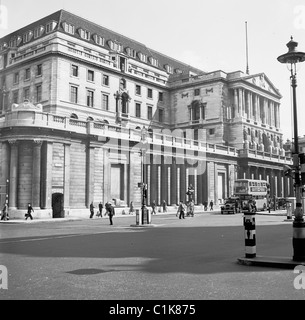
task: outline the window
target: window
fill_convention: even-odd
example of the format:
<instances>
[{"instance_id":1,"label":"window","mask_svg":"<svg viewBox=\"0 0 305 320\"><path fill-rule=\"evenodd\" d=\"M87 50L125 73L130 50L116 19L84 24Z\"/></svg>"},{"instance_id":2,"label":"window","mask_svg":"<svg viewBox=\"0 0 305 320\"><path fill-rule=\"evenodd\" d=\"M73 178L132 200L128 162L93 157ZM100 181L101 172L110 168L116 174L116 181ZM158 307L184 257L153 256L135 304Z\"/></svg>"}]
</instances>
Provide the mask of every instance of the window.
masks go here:
<instances>
[{"instance_id":1,"label":"window","mask_svg":"<svg viewBox=\"0 0 305 320\"><path fill-rule=\"evenodd\" d=\"M164 119L164 110L163 109L159 109L159 122L163 123Z\"/></svg>"},{"instance_id":2,"label":"window","mask_svg":"<svg viewBox=\"0 0 305 320\"><path fill-rule=\"evenodd\" d=\"M153 97L153 93L152 89L148 88L147 93L147 97L152 99Z\"/></svg>"},{"instance_id":3,"label":"window","mask_svg":"<svg viewBox=\"0 0 305 320\"><path fill-rule=\"evenodd\" d=\"M18 84L19 82L19 72L16 72L14 75L14 84Z\"/></svg>"},{"instance_id":4,"label":"window","mask_svg":"<svg viewBox=\"0 0 305 320\"><path fill-rule=\"evenodd\" d=\"M23 35L23 43L27 43L28 42L32 39L33 33L34 32L30 31L26 33Z\"/></svg>"},{"instance_id":5,"label":"window","mask_svg":"<svg viewBox=\"0 0 305 320\"><path fill-rule=\"evenodd\" d=\"M87 106L89 107L93 107L94 103L94 91L90 90L87 90Z\"/></svg>"},{"instance_id":6,"label":"window","mask_svg":"<svg viewBox=\"0 0 305 320\"><path fill-rule=\"evenodd\" d=\"M43 34L44 28L45 27L41 26L37 28L34 30L34 37L35 39L39 37Z\"/></svg>"},{"instance_id":7,"label":"window","mask_svg":"<svg viewBox=\"0 0 305 320\"><path fill-rule=\"evenodd\" d=\"M38 64L40 65L37 65L36 74L36 76L42 76L42 64Z\"/></svg>"},{"instance_id":8,"label":"window","mask_svg":"<svg viewBox=\"0 0 305 320\"><path fill-rule=\"evenodd\" d=\"M99 46L104 46L105 40L104 38L98 35L94 35L94 37L93 37L96 44L101 45Z\"/></svg>"},{"instance_id":9,"label":"window","mask_svg":"<svg viewBox=\"0 0 305 320\"><path fill-rule=\"evenodd\" d=\"M200 101L196 100L195 101L194 100L190 106L190 120L193 121L204 120L205 118L206 107L206 103L201 103Z\"/></svg>"},{"instance_id":10,"label":"window","mask_svg":"<svg viewBox=\"0 0 305 320\"><path fill-rule=\"evenodd\" d=\"M209 129L209 135L214 135L215 133L215 129L213 128L214 129Z\"/></svg>"},{"instance_id":11,"label":"window","mask_svg":"<svg viewBox=\"0 0 305 320\"><path fill-rule=\"evenodd\" d=\"M123 48L121 44L118 43L111 40L108 43L109 46L111 50L119 52L121 52Z\"/></svg>"},{"instance_id":12,"label":"window","mask_svg":"<svg viewBox=\"0 0 305 320\"><path fill-rule=\"evenodd\" d=\"M140 103L136 103L135 106L135 115L137 118L141 118L141 104Z\"/></svg>"},{"instance_id":13,"label":"window","mask_svg":"<svg viewBox=\"0 0 305 320\"><path fill-rule=\"evenodd\" d=\"M71 86L70 91L70 101L73 103L78 103L78 87L74 86Z\"/></svg>"},{"instance_id":14,"label":"window","mask_svg":"<svg viewBox=\"0 0 305 320\"><path fill-rule=\"evenodd\" d=\"M24 95L24 100L29 100L30 98L30 88L28 87L29 88L25 88L24 90L23 97Z\"/></svg>"},{"instance_id":15,"label":"window","mask_svg":"<svg viewBox=\"0 0 305 320\"><path fill-rule=\"evenodd\" d=\"M76 33L75 32L75 27L71 24L65 23L63 24L65 32L72 34Z\"/></svg>"},{"instance_id":16,"label":"window","mask_svg":"<svg viewBox=\"0 0 305 320\"><path fill-rule=\"evenodd\" d=\"M162 102L163 102L163 92L159 92L159 101Z\"/></svg>"},{"instance_id":17,"label":"window","mask_svg":"<svg viewBox=\"0 0 305 320\"><path fill-rule=\"evenodd\" d=\"M30 68L27 68L25 71L25 79L23 80L29 80L30 78Z\"/></svg>"},{"instance_id":18,"label":"window","mask_svg":"<svg viewBox=\"0 0 305 320\"><path fill-rule=\"evenodd\" d=\"M146 63L147 61L147 55L144 54L140 52L138 54L139 58L141 61Z\"/></svg>"},{"instance_id":19,"label":"window","mask_svg":"<svg viewBox=\"0 0 305 320\"><path fill-rule=\"evenodd\" d=\"M197 96L201 95L200 94L200 89L195 89L194 91L194 95Z\"/></svg>"},{"instance_id":20,"label":"window","mask_svg":"<svg viewBox=\"0 0 305 320\"><path fill-rule=\"evenodd\" d=\"M102 80L102 84L106 86L109 86L109 76L104 74L103 75Z\"/></svg>"},{"instance_id":21,"label":"window","mask_svg":"<svg viewBox=\"0 0 305 320\"><path fill-rule=\"evenodd\" d=\"M108 112L109 108L109 96L106 94L102 94L102 110L107 110Z\"/></svg>"},{"instance_id":22,"label":"window","mask_svg":"<svg viewBox=\"0 0 305 320\"><path fill-rule=\"evenodd\" d=\"M93 82L94 82L94 71L90 70L88 70L87 80Z\"/></svg>"},{"instance_id":23,"label":"window","mask_svg":"<svg viewBox=\"0 0 305 320\"><path fill-rule=\"evenodd\" d=\"M36 87L36 91L35 95L36 103L37 103L41 102L42 98L42 85L37 85Z\"/></svg>"},{"instance_id":24,"label":"window","mask_svg":"<svg viewBox=\"0 0 305 320\"><path fill-rule=\"evenodd\" d=\"M141 86L140 85L136 85L135 90L135 94L137 95L141 95Z\"/></svg>"},{"instance_id":25,"label":"window","mask_svg":"<svg viewBox=\"0 0 305 320\"><path fill-rule=\"evenodd\" d=\"M82 38L86 40L90 40L90 32L83 29L79 29L81 38Z\"/></svg>"},{"instance_id":26,"label":"window","mask_svg":"<svg viewBox=\"0 0 305 320\"><path fill-rule=\"evenodd\" d=\"M77 65L72 65L72 76L77 77L78 77L79 71L79 69Z\"/></svg>"},{"instance_id":27,"label":"window","mask_svg":"<svg viewBox=\"0 0 305 320\"><path fill-rule=\"evenodd\" d=\"M150 62L153 66L158 67L158 60L155 58L151 57L150 60Z\"/></svg>"},{"instance_id":28,"label":"window","mask_svg":"<svg viewBox=\"0 0 305 320\"><path fill-rule=\"evenodd\" d=\"M148 120L152 120L152 106L148 106L147 112L147 116Z\"/></svg>"},{"instance_id":29,"label":"window","mask_svg":"<svg viewBox=\"0 0 305 320\"><path fill-rule=\"evenodd\" d=\"M14 91L13 94L13 103L18 104L19 100L19 91Z\"/></svg>"},{"instance_id":30,"label":"window","mask_svg":"<svg viewBox=\"0 0 305 320\"><path fill-rule=\"evenodd\" d=\"M174 71L173 67L169 65L165 65L165 67L166 71L170 74L173 74L173 70Z\"/></svg>"},{"instance_id":31,"label":"window","mask_svg":"<svg viewBox=\"0 0 305 320\"><path fill-rule=\"evenodd\" d=\"M127 48L126 51L128 56L133 57L131 58L136 58L136 56L137 52L133 49L131 48Z\"/></svg>"},{"instance_id":32,"label":"window","mask_svg":"<svg viewBox=\"0 0 305 320\"><path fill-rule=\"evenodd\" d=\"M57 22L53 21L48 23L47 22L46 29L46 33L50 33L51 32L55 29L56 23Z\"/></svg>"}]
</instances>

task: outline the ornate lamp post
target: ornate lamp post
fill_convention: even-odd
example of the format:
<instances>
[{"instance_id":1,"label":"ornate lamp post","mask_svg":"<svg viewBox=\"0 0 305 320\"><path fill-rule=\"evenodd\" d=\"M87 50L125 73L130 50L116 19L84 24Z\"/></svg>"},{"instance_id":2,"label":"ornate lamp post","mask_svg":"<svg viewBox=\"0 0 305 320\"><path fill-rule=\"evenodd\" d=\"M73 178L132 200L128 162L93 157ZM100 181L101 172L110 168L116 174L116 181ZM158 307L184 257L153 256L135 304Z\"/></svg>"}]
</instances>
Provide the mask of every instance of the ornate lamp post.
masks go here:
<instances>
[{"instance_id":1,"label":"ornate lamp post","mask_svg":"<svg viewBox=\"0 0 305 320\"><path fill-rule=\"evenodd\" d=\"M305 61L305 53L297 51L296 50L298 43L293 40L293 36L287 44L288 49L289 49L287 53L280 56L276 59L281 63L285 63L288 67L291 74L290 78L291 80L291 85L293 93L293 111L294 133L294 144L293 165L295 169L295 177L294 175L295 185L296 207L294 215L293 230L293 247L294 251L293 258L294 261L305 261L305 225L303 217L301 191L300 168L300 160L298 140L297 108L296 95L296 91L297 83L296 79L297 69L297 64Z\"/></svg>"}]
</instances>

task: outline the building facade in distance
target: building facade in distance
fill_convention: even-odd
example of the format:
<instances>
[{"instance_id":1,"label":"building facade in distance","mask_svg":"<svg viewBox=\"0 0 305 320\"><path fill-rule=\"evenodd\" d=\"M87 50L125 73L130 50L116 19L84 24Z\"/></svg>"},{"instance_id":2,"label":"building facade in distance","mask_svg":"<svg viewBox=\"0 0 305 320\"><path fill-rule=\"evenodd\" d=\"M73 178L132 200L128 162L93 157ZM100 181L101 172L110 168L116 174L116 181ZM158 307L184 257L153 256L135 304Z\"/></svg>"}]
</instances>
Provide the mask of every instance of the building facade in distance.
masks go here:
<instances>
[{"instance_id":1,"label":"building facade in distance","mask_svg":"<svg viewBox=\"0 0 305 320\"><path fill-rule=\"evenodd\" d=\"M276 196L287 196L293 193L292 179L283 175L283 166L292 162L285 155L280 124L280 93L264 73L249 75L240 71L228 73L219 70L211 72L202 71L155 51L138 42L63 10L60 10L0 39L0 183L1 205L5 197L4 189L8 190L11 217L22 217L26 206L30 201L38 217L55 217L71 215L87 215L92 200L95 204L115 199L116 206L124 209L132 200L135 206L141 206L141 189L138 184L144 181L148 185L147 200L148 206L154 199L159 206L164 199L168 205L176 205L181 199L186 201L186 190L191 183L194 188L194 199L197 206L213 199L216 204L233 194L234 179L243 177L269 180L271 187L271 193Z\"/></svg>"}]
</instances>

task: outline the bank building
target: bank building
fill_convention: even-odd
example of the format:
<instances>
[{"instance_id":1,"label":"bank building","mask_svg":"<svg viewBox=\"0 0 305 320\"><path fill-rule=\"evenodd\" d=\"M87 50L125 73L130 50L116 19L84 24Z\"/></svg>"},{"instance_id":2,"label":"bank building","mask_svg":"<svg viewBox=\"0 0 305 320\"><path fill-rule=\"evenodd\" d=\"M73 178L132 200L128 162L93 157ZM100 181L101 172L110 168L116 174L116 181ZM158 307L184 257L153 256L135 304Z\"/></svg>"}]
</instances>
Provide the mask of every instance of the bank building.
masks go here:
<instances>
[{"instance_id":1,"label":"bank building","mask_svg":"<svg viewBox=\"0 0 305 320\"><path fill-rule=\"evenodd\" d=\"M168 206L175 206L181 199L185 201L189 185L193 186L195 204L199 206L212 199L216 205L233 193L234 181L238 178L266 179L270 182L271 194L275 196L289 196L294 192L291 178L284 175L283 166L291 163L291 159L285 156L282 134L280 127L280 106L281 94L265 73L250 74L239 71L227 73L220 70L212 71L200 70L147 47L143 44L66 11L60 10L0 39L0 188L2 206L7 193L11 217L22 218L28 203L32 204L37 217L47 217L88 216L89 206L92 201L96 205L113 199L119 212L126 211L130 201L137 207L141 206L142 181L147 184L147 205L155 201L159 207L164 199Z\"/></svg>"}]
</instances>

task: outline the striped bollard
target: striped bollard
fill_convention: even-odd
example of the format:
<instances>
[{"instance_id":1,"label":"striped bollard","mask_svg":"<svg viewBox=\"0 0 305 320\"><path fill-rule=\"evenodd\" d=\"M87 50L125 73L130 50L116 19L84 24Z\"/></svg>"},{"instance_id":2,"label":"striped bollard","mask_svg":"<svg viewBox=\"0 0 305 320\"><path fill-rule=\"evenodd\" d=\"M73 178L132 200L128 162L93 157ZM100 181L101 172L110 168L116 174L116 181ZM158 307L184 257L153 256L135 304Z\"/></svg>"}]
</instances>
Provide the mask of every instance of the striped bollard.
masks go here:
<instances>
[{"instance_id":1,"label":"striped bollard","mask_svg":"<svg viewBox=\"0 0 305 320\"><path fill-rule=\"evenodd\" d=\"M255 213L244 213L244 217L245 237L245 257L248 258L255 258L256 256L256 236L255 217Z\"/></svg>"}]
</instances>

